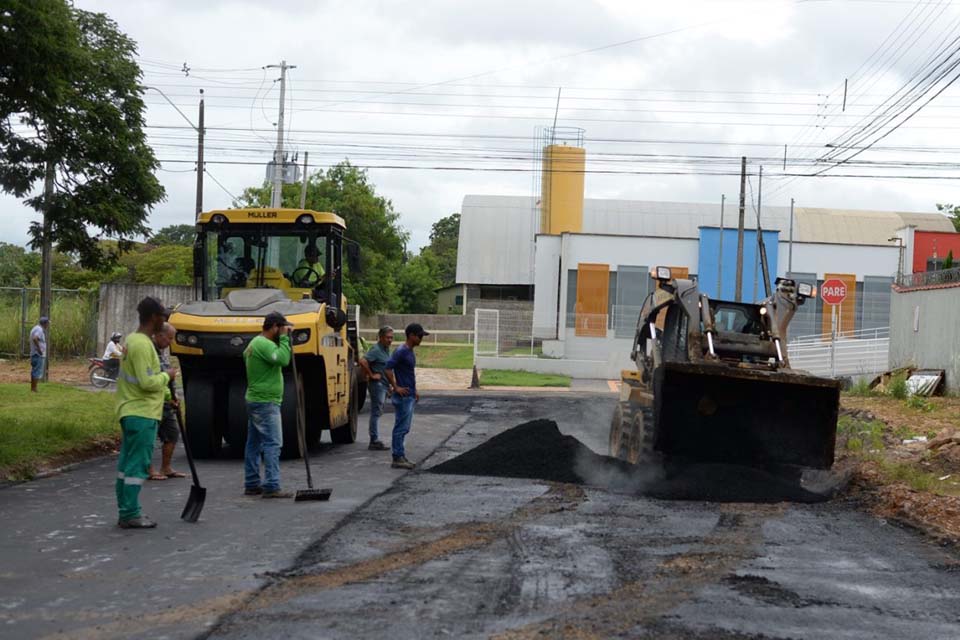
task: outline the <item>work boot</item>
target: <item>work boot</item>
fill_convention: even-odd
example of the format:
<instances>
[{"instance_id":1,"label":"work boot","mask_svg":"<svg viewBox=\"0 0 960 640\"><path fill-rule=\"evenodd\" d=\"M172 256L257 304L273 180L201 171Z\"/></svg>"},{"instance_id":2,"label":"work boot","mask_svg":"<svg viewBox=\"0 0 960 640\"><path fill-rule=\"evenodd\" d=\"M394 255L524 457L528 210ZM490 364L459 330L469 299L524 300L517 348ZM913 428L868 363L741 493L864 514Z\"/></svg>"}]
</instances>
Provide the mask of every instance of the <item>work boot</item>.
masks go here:
<instances>
[{"instance_id":1,"label":"work boot","mask_svg":"<svg viewBox=\"0 0 960 640\"><path fill-rule=\"evenodd\" d=\"M378 440L370 442L368 446L368 450L378 450L376 451L388 450L385 444Z\"/></svg>"},{"instance_id":2,"label":"work boot","mask_svg":"<svg viewBox=\"0 0 960 640\"><path fill-rule=\"evenodd\" d=\"M411 462L404 457L400 457L398 458L394 458L390 468L400 469L404 469L411 470L415 468L415 464Z\"/></svg>"},{"instance_id":3,"label":"work boot","mask_svg":"<svg viewBox=\"0 0 960 640\"><path fill-rule=\"evenodd\" d=\"M118 526L123 529L144 529L153 528L157 527L156 523L145 516L140 516L138 517L118 521Z\"/></svg>"},{"instance_id":4,"label":"work boot","mask_svg":"<svg viewBox=\"0 0 960 640\"><path fill-rule=\"evenodd\" d=\"M258 496L263 494L263 489L260 487L254 487L250 488L244 488L244 496Z\"/></svg>"},{"instance_id":5,"label":"work boot","mask_svg":"<svg viewBox=\"0 0 960 640\"><path fill-rule=\"evenodd\" d=\"M265 499L272 498L290 498L294 497L294 493L287 491L278 490L264 490L262 493L261 498Z\"/></svg>"}]
</instances>

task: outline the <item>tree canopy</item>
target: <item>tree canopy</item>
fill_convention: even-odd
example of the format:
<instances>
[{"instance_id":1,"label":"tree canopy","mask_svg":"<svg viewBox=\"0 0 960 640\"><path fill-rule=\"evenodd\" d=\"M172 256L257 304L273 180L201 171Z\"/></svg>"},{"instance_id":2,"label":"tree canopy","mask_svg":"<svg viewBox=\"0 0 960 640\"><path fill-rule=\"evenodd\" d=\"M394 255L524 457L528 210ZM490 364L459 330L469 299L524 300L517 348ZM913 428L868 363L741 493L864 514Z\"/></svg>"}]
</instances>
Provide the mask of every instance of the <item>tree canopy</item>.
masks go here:
<instances>
[{"instance_id":1,"label":"tree canopy","mask_svg":"<svg viewBox=\"0 0 960 640\"><path fill-rule=\"evenodd\" d=\"M150 243L158 246L169 245L192 246L196 235L196 230L195 225L185 224L167 226L160 229L150 237Z\"/></svg>"},{"instance_id":2,"label":"tree canopy","mask_svg":"<svg viewBox=\"0 0 960 640\"><path fill-rule=\"evenodd\" d=\"M455 284L460 220L460 213L455 213L441 219L432 225L430 236L430 244L420 252L432 254L436 278L439 282L439 286L447 286Z\"/></svg>"},{"instance_id":3,"label":"tree canopy","mask_svg":"<svg viewBox=\"0 0 960 640\"><path fill-rule=\"evenodd\" d=\"M936 206L939 211L948 215L951 219L956 231L960 232L960 205L948 204L943 204L937 203Z\"/></svg>"},{"instance_id":4,"label":"tree canopy","mask_svg":"<svg viewBox=\"0 0 960 640\"><path fill-rule=\"evenodd\" d=\"M398 224L399 214L394 211L391 201L377 194L375 187L369 180L366 172L344 161L324 172L316 172L307 178L306 209L335 212L346 220L346 237L360 244L362 269L360 273L351 273L345 266L344 277L344 289L348 300L372 312L397 308L400 303L396 275L401 269L408 235ZM269 206L272 187L265 185L245 189L238 203L242 206ZM283 185L282 204L286 207L299 207L301 184Z\"/></svg>"},{"instance_id":5,"label":"tree canopy","mask_svg":"<svg viewBox=\"0 0 960 640\"><path fill-rule=\"evenodd\" d=\"M160 166L146 141L140 70L135 60L136 46L107 15L80 10L65 0L7 0L0 12L0 146L0 189L17 197L27 197L25 202L40 213L45 207L42 186L49 166L53 169L54 193L47 210L47 229L38 221L31 225L32 246L41 246L45 234L64 253L75 255L82 267L103 268L113 263L117 255L105 252L98 239L104 236L116 238L120 249L129 248L132 237L149 235L146 220L151 207L164 198L164 190L152 173Z\"/></svg>"}]
</instances>

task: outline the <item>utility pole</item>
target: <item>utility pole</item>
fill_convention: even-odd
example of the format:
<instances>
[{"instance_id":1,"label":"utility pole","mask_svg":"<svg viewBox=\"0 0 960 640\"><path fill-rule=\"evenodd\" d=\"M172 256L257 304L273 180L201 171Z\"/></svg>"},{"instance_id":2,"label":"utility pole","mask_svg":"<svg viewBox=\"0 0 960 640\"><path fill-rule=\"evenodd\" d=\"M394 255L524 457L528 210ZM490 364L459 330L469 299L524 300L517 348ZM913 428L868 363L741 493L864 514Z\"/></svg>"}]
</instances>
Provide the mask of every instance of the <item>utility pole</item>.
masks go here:
<instances>
[{"instance_id":1,"label":"utility pole","mask_svg":"<svg viewBox=\"0 0 960 640\"><path fill-rule=\"evenodd\" d=\"M198 135L197 179L196 192L196 211L197 217L202 212L203 206L203 177L205 168L204 165L204 108L203 89L200 89L199 116L199 125L197 129Z\"/></svg>"},{"instance_id":2,"label":"utility pole","mask_svg":"<svg viewBox=\"0 0 960 640\"><path fill-rule=\"evenodd\" d=\"M788 261L788 272L787 276L791 278L792 270L793 237L794 219L794 198L791 198L790 209L790 215Z\"/></svg>"},{"instance_id":3,"label":"utility pole","mask_svg":"<svg viewBox=\"0 0 960 640\"><path fill-rule=\"evenodd\" d=\"M743 258L744 229L745 217L746 174L746 156L741 157L741 173L739 207L738 234L737 254L735 302L741 302L742 298Z\"/></svg>"},{"instance_id":4,"label":"utility pole","mask_svg":"<svg viewBox=\"0 0 960 640\"><path fill-rule=\"evenodd\" d=\"M758 251L763 280L765 297L771 296L770 287L771 281L762 228L760 219L762 208L762 184L763 166L761 165L759 169L758 191L757 222L757 231ZM755 301L757 296L755 292Z\"/></svg>"},{"instance_id":5,"label":"utility pole","mask_svg":"<svg viewBox=\"0 0 960 640\"><path fill-rule=\"evenodd\" d=\"M46 168L44 192L43 237L41 248L41 254L40 311L40 316L49 318L51 313L52 293L52 242L51 238L52 222L50 217L55 185L55 164L52 159L48 159ZM42 381L47 382L49 368L48 364L51 351L50 332L49 327L44 327L46 350Z\"/></svg>"},{"instance_id":6,"label":"utility pole","mask_svg":"<svg viewBox=\"0 0 960 640\"><path fill-rule=\"evenodd\" d=\"M286 73L289 69L295 69L296 65L288 65L284 59L279 65L267 65L267 68L279 68L281 72L280 83L279 110L277 128L278 126L277 145L274 160L275 164L271 205L274 208L280 208L282 203L283 164L283 140Z\"/></svg>"},{"instance_id":7,"label":"utility pole","mask_svg":"<svg viewBox=\"0 0 960 640\"><path fill-rule=\"evenodd\" d=\"M722 269L723 247L724 223L725 194L722 194L721 199L720 226L720 233L718 255L718 274L717 291L716 295L717 299L722 298Z\"/></svg>"},{"instance_id":8,"label":"utility pole","mask_svg":"<svg viewBox=\"0 0 960 640\"><path fill-rule=\"evenodd\" d=\"M308 157L308 151L304 151L303 173L301 186L300 203L300 209L305 209L307 189L307 179Z\"/></svg>"}]
</instances>

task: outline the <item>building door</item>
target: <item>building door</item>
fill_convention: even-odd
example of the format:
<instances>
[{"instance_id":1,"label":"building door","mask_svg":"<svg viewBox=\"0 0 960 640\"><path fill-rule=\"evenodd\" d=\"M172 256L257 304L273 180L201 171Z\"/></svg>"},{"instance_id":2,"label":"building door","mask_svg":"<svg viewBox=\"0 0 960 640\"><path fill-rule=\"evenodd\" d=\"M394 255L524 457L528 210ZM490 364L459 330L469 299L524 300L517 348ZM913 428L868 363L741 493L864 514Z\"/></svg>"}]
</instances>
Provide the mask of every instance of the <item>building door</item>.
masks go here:
<instances>
[{"instance_id":1,"label":"building door","mask_svg":"<svg viewBox=\"0 0 960 640\"><path fill-rule=\"evenodd\" d=\"M606 337L609 293L609 265L605 264L579 263L578 270L575 315L575 335L585 337Z\"/></svg>"}]
</instances>

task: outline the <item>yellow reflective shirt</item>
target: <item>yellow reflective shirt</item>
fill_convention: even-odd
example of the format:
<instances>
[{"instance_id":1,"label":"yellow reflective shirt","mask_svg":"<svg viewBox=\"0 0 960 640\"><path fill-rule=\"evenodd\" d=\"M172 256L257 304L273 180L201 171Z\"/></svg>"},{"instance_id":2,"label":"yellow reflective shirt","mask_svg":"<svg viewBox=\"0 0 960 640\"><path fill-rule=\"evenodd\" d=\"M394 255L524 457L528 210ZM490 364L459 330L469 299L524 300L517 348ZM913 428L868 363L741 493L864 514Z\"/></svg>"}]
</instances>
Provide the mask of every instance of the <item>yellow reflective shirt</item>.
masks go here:
<instances>
[{"instance_id":1,"label":"yellow reflective shirt","mask_svg":"<svg viewBox=\"0 0 960 640\"><path fill-rule=\"evenodd\" d=\"M126 343L126 352L122 355L117 384L117 418L133 416L156 420L161 420L164 401L170 398L168 386L170 378L166 372L162 372L158 355L151 339L138 331L128 336Z\"/></svg>"}]
</instances>

